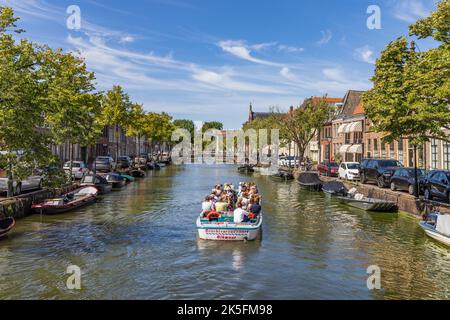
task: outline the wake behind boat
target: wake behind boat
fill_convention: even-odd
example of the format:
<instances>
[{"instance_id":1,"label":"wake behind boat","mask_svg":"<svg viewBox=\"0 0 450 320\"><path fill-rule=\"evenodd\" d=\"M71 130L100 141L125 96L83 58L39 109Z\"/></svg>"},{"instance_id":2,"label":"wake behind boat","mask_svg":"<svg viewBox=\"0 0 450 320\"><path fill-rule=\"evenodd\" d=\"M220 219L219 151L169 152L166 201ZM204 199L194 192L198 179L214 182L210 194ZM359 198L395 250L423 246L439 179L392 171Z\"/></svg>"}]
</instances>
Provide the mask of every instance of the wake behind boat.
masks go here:
<instances>
[{"instance_id":1,"label":"wake behind boat","mask_svg":"<svg viewBox=\"0 0 450 320\"><path fill-rule=\"evenodd\" d=\"M238 193L231 184L219 185L215 187L210 195L206 197L202 205L202 211L196 221L199 238L205 240L228 241L247 241L255 240L260 233L263 219L261 208L261 198L257 192L257 187L253 184L245 184L241 183Z\"/></svg>"}]
</instances>

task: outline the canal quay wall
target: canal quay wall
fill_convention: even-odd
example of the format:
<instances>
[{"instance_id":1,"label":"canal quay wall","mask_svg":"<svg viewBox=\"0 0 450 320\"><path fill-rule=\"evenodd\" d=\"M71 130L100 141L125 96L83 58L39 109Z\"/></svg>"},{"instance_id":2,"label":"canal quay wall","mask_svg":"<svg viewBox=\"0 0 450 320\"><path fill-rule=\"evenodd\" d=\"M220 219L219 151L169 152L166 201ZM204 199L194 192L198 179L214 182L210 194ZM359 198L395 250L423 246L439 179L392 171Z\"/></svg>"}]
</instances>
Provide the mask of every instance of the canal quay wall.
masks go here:
<instances>
[{"instance_id":1,"label":"canal quay wall","mask_svg":"<svg viewBox=\"0 0 450 320\"><path fill-rule=\"evenodd\" d=\"M435 201L429 201L422 198L417 199L413 196L409 195L409 193L397 191L393 191L388 188L380 188L376 185L362 184L358 181L346 181L331 177L321 176L320 179L327 182L332 181L341 181L349 189L355 187L359 193L364 194L364 196L376 198L388 201L395 202L398 206L400 211L413 215L417 217L421 217L425 214L431 211L437 210L441 212L450 212L450 205L448 204ZM299 174L297 171L294 177L298 178Z\"/></svg>"},{"instance_id":2,"label":"canal quay wall","mask_svg":"<svg viewBox=\"0 0 450 320\"><path fill-rule=\"evenodd\" d=\"M60 188L55 190L51 190L45 189L22 195L12 198L8 198L0 199L0 219L3 219L7 217L12 217L18 219L25 217L31 214L32 212L31 208L32 204L41 202L48 198L56 197L74 190L79 186L75 184Z\"/></svg>"}]
</instances>

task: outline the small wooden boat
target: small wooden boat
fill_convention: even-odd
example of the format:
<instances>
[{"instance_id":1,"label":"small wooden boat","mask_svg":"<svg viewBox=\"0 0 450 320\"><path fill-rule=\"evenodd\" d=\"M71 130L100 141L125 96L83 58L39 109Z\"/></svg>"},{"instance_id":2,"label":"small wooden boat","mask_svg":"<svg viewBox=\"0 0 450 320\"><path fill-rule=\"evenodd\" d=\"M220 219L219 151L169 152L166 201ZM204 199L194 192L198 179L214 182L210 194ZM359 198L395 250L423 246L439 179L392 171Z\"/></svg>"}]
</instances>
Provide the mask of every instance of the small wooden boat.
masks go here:
<instances>
[{"instance_id":1,"label":"small wooden boat","mask_svg":"<svg viewBox=\"0 0 450 320\"><path fill-rule=\"evenodd\" d=\"M72 192L66 194L60 197L51 199L47 199L44 203L32 205L32 209L36 212L42 214L46 214L50 215L63 213L80 208L81 207L90 204L94 202L96 198L98 193L98 189L94 187L89 186L87 187L83 187Z\"/></svg>"},{"instance_id":2,"label":"small wooden boat","mask_svg":"<svg viewBox=\"0 0 450 320\"><path fill-rule=\"evenodd\" d=\"M238 167L238 170L240 173L247 174L255 172L254 168L252 167L254 166L249 165L246 165Z\"/></svg>"},{"instance_id":3,"label":"small wooden boat","mask_svg":"<svg viewBox=\"0 0 450 320\"><path fill-rule=\"evenodd\" d=\"M317 173L313 172L303 172L305 173L301 173L298 179L298 182L301 187L311 191L321 191L323 183L323 182L319 177Z\"/></svg>"},{"instance_id":4,"label":"small wooden boat","mask_svg":"<svg viewBox=\"0 0 450 320\"><path fill-rule=\"evenodd\" d=\"M120 175L116 173L107 173L105 177L109 184L111 184L113 190L117 190L123 188L126 184L126 179Z\"/></svg>"},{"instance_id":5,"label":"small wooden boat","mask_svg":"<svg viewBox=\"0 0 450 320\"><path fill-rule=\"evenodd\" d=\"M398 207L396 203L379 199L366 197L361 194L352 195L350 193L346 196L335 196L339 201L350 206L358 208L366 211L379 212L398 212Z\"/></svg>"},{"instance_id":6,"label":"small wooden boat","mask_svg":"<svg viewBox=\"0 0 450 320\"><path fill-rule=\"evenodd\" d=\"M142 170L137 169L139 170L134 169L136 170L130 170L130 175L134 177L135 178L144 178L145 176L145 172Z\"/></svg>"},{"instance_id":7,"label":"small wooden boat","mask_svg":"<svg viewBox=\"0 0 450 320\"><path fill-rule=\"evenodd\" d=\"M133 176L121 173L119 175L124 178L126 183L134 182L135 180L135 178Z\"/></svg>"},{"instance_id":8,"label":"small wooden boat","mask_svg":"<svg viewBox=\"0 0 450 320\"><path fill-rule=\"evenodd\" d=\"M435 213L428 214L423 222L418 223L424 230L427 235L432 238L450 247L450 213L443 213L433 212Z\"/></svg>"},{"instance_id":9,"label":"small wooden boat","mask_svg":"<svg viewBox=\"0 0 450 320\"><path fill-rule=\"evenodd\" d=\"M15 224L15 219L11 217L7 217L9 218L1 219L0 220L0 239L4 237L14 228Z\"/></svg>"},{"instance_id":10,"label":"small wooden boat","mask_svg":"<svg viewBox=\"0 0 450 320\"><path fill-rule=\"evenodd\" d=\"M281 170L277 173L269 176L274 180L279 181L286 181L293 180L294 178L293 174L291 173L292 172L286 171Z\"/></svg>"},{"instance_id":11,"label":"small wooden boat","mask_svg":"<svg viewBox=\"0 0 450 320\"><path fill-rule=\"evenodd\" d=\"M91 174L89 174L84 176L84 177L81 181L80 186L85 187L90 186L94 187L98 189L98 194L101 195L109 193L112 189L112 185L108 183L108 182L103 176L96 174L97 175Z\"/></svg>"}]
</instances>

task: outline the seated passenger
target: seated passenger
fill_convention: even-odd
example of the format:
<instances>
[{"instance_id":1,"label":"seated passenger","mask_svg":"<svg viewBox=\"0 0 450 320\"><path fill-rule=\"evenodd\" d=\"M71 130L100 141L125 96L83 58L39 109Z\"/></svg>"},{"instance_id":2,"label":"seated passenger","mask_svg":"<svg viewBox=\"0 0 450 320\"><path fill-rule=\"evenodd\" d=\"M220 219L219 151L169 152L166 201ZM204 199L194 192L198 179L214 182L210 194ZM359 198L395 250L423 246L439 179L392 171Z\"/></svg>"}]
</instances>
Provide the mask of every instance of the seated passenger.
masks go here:
<instances>
[{"instance_id":1,"label":"seated passenger","mask_svg":"<svg viewBox=\"0 0 450 320\"><path fill-rule=\"evenodd\" d=\"M260 204L259 202L259 198L257 197L253 197L250 201L250 207L249 211L256 217L260 214L262 209Z\"/></svg>"},{"instance_id":2,"label":"seated passenger","mask_svg":"<svg viewBox=\"0 0 450 320\"><path fill-rule=\"evenodd\" d=\"M234 223L237 223L248 222L248 215L247 211L243 210L242 207L242 203L240 202L238 202L237 207L234 211Z\"/></svg>"},{"instance_id":3,"label":"seated passenger","mask_svg":"<svg viewBox=\"0 0 450 320\"><path fill-rule=\"evenodd\" d=\"M215 203L214 207L215 211L220 212L228 211L227 210L228 206L228 202L227 202L225 197L221 197L219 201Z\"/></svg>"},{"instance_id":4,"label":"seated passenger","mask_svg":"<svg viewBox=\"0 0 450 320\"><path fill-rule=\"evenodd\" d=\"M203 203L202 204L202 212L203 214L208 213L212 210L212 205L213 205L212 201L211 196L206 196Z\"/></svg>"}]
</instances>

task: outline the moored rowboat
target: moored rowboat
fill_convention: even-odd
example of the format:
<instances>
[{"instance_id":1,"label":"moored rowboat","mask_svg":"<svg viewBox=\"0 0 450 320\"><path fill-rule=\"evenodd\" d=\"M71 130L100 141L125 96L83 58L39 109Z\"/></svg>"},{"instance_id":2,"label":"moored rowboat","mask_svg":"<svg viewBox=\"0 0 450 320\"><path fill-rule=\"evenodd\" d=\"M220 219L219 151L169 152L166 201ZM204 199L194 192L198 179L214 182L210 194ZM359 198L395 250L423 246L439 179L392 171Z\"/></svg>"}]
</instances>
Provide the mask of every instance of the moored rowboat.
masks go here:
<instances>
[{"instance_id":1,"label":"moored rowboat","mask_svg":"<svg viewBox=\"0 0 450 320\"><path fill-rule=\"evenodd\" d=\"M428 236L450 247L450 214L442 214L435 212L427 215L425 221L418 223L423 229Z\"/></svg>"},{"instance_id":2,"label":"moored rowboat","mask_svg":"<svg viewBox=\"0 0 450 320\"><path fill-rule=\"evenodd\" d=\"M343 203L353 207L368 211L377 212L398 212L398 207L396 203L379 199L364 197L359 198L350 196L336 196L334 197Z\"/></svg>"},{"instance_id":3,"label":"moored rowboat","mask_svg":"<svg viewBox=\"0 0 450 320\"><path fill-rule=\"evenodd\" d=\"M50 215L63 213L80 208L81 207L90 204L94 202L96 198L98 193L98 189L94 187L89 186L81 188L57 198L47 199L44 203L32 205L32 209L36 212L42 214L46 214Z\"/></svg>"},{"instance_id":4,"label":"moored rowboat","mask_svg":"<svg viewBox=\"0 0 450 320\"><path fill-rule=\"evenodd\" d=\"M11 217L7 217L9 218L1 219L0 222L0 239L4 237L14 228L15 224L15 219Z\"/></svg>"}]
</instances>

